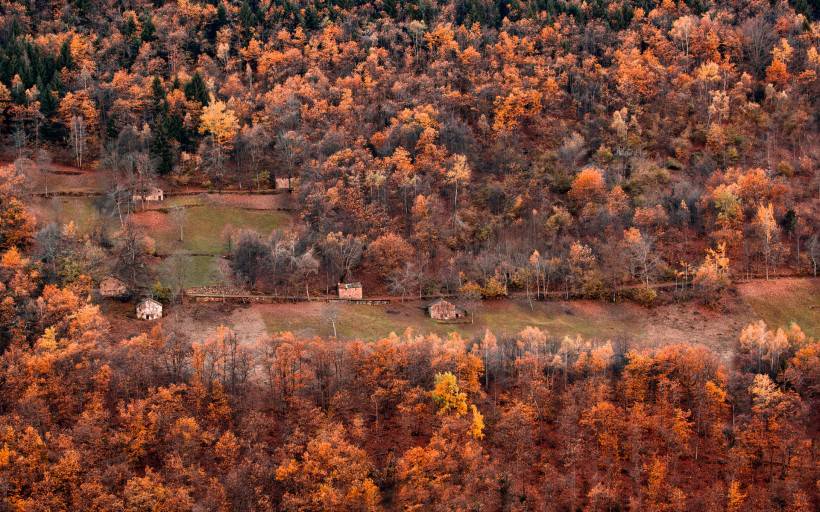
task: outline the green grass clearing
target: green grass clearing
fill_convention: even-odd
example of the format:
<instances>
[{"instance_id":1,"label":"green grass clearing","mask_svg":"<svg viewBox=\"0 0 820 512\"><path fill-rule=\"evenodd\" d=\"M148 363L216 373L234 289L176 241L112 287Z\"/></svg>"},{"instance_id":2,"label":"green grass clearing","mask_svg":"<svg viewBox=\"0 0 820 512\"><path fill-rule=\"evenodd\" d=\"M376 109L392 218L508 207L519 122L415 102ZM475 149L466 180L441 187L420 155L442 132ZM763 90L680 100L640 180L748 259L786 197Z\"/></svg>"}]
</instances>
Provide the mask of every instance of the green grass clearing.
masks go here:
<instances>
[{"instance_id":1,"label":"green grass clearing","mask_svg":"<svg viewBox=\"0 0 820 512\"><path fill-rule=\"evenodd\" d=\"M228 225L237 230L246 229L254 231L265 237L275 229L287 226L291 220L287 213L276 211L258 211L222 206L207 205L187 208L183 231L183 242L179 242L179 231L173 224L171 215L163 212L151 211L137 214L137 218L150 215L158 220L150 222L152 228L149 233L156 241L158 253L169 254L179 249L199 254L222 254L225 250L225 241L223 233Z\"/></svg>"},{"instance_id":2,"label":"green grass clearing","mask_svg":"<svg viewBox=\"0 0 820 512\"><path fill-rule=\"evenodd\" d=\"M476 313L474 323L447 324L434 321L428 317L419 303L398 303L382 306L317 303L289 305L258 305L253 307L260 314L268 332L291 331L302 336L330 336L333 331L329 318L331 309L337 312L337 333L340 338L374 340L394 332L401 335L408 327L421 334L433 333L444 335L454 331L470 337L481 336L487 328L497 335L505 336L514 335L527 326L534 326L546 330L553 336L559 336L580 334L585 337L601 339L613 338L627 332L636 336L642 331L635 328L641 318L642 308L629 304L601 305L584 301L569 303L550 302L533 304L532 311L526 301L509 300L487 303Z\"/></svg>"},{"instance_id":3,"label":"green grass clearing","mask_svg":"<svg viewBox=\"0 0 820 512\"><path fill-rule=\"evenodd\" d=\"M182 254L165 258L158 269L161 282L166 284L175 283L180 276L184 288L222 285L229 284L225 275L220 269L221 265L221 260L219 256L196 256ZM183 265L181 271L174 268L179 264ZM179 263L174 258L180 258Z\"/></svg>"},{"instance_id":4,"label":"green grass clearing","mask_svg":"<svg viewBox=\"0 0 820 512\"><path fill-rule=\"evenodd\" d=\"M815 338L820 337L820 279L779 279L767 282L759 281L744 284L739 286L740 295L758 317L764 320L770 328L788 327L790 323L796 322L807 335Z\"/></svg>"},{"instance_id":5,"label":"green grass clearing","mask_svg":"<svg viewBox=\"0 0 820 512\"><path fill-rule=\"evenodd\" d=\"M176 196L162 203L162 210L156 209L138 210L133 216L133 220L155 243L157 254L169 255L181 250L195 255L186 256L188 263L183 280L185 287L208 286L227 284L224 272L220 271L220 261L218 256L224 253L226 248L223 233L228 225L236 230L247 229L266 237L275 229L288 226L292 219L287 212L272 210L251 210L243 208L243 196L231 197L231 205L209 202L204 205L202 196ZM35 198L31 203L31 208L41 226L54 221L65 225L73 221L80 234L88 234L102 223L111 237L120 230L119 217L101 213L97 206L101 198L87 197L58 197L54 198ZM179 242L179 232L166 208L186 205L198 205L186 209L185 223L183 228L184 242ZM164 282L172 282L170 264L167 259L159 265L158 272ZM258 196L249 196L249 204L259 204Z\"/></svg>"},{"instance_id":6,"label":"green grass clearing","mask_svg":"<svg viewBox=\"0 0 820 512\"><path fill-rule=\"evenodd\" d=\"M214 204L202 204L202 200L196 196L181 196L172 198L162 203L163 208L186 205L198 205L186 209L186 216L183 231L184 242L178 242L179 233L166 210L147 209L143 211L139 210L132 216L136 223L143 228L146 234L154 239L158 253L169 254L179 249L202 254L220 254L225 251L223 232L228 225L237 230L246 229L255 231L266 238L274 229L286 227L291 221L290 214L281 211L249 210L240 207ZM76 197L60 197L56 198L38 198L32 202L32 208L40 223L58 222L63 225L73 221L80 233L88 233L102 220L113 233L119 229L118 217L101 213L97 206L98 198Z\"/></svg>"},{"instance_id":7,"label":"green grass clearing","mask_svg":"<svg viewBox=\"0 0 820 512\"><path fill-rule=\"evenodd\" d=\"M229 225L236 229L246 229L254 231L266 237L275 229L284 227L289 223L290 219L288 215L282 212L260 211L253 211L227 207L210 206L189 209L186 224L187 233L185 243L186 249L196 252L220 253L224 248L224 243L221 235L224 229Z\"/></svg>"},{"instance_id":8,"label":"green grass clearing","mask_svg":"<svg viewBox=\"0 0 820 512\"><path fill-rule=\"evenodd\" d=\"M94 198L80 197L55 197L51 198L36 198L31 201L30 206L40 224L44 225L53 222L61 224L67 224L73 221L79 233L86 234L92 231L94 227L102 221L109 225L113 226L117 223L116 219L104 216L100 212L96 205Z\"/></svg>"}]
</instances>

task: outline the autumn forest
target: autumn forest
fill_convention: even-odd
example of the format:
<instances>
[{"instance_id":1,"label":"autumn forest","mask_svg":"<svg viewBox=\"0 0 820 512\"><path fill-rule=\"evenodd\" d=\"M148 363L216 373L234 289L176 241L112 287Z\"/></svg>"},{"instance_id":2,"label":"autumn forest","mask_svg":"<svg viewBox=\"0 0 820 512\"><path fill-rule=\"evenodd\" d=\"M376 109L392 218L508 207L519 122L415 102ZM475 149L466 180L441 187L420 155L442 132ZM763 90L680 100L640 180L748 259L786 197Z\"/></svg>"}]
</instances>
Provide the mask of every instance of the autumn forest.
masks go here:
<instances>
[{"instance_id":1,"label":"autumn forest","mask_svg":"<svg viewBox=\"0 0 820 512\"><path fill-rule=\"evenodd\" d=\"M87 0L0 2L0 512L369 511L738 511L813 512L820 504L820 4L809 0Z\"/></svg>"}]
</instances>

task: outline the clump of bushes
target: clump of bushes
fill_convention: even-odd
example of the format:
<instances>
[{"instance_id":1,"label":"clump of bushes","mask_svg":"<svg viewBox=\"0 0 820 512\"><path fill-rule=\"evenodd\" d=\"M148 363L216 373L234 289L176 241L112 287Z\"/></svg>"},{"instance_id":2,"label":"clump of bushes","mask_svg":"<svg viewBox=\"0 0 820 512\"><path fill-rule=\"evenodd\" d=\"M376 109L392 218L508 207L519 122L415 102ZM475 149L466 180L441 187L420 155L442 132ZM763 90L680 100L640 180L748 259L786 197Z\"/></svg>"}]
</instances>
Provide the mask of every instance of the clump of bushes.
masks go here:
<instances>
[{"instance_id":1,"label":"clump of bushes","mask_svg":"<svg viewBox=\"0 0 820 512\"><path fill-rule=\"evenodd\" d=\"M646 307L651 307L655 304L657 297L657 291L651 287L641 286L641 287L633 289L629 291L629 297L634 301Z\"/></svg>"}]
</instances>

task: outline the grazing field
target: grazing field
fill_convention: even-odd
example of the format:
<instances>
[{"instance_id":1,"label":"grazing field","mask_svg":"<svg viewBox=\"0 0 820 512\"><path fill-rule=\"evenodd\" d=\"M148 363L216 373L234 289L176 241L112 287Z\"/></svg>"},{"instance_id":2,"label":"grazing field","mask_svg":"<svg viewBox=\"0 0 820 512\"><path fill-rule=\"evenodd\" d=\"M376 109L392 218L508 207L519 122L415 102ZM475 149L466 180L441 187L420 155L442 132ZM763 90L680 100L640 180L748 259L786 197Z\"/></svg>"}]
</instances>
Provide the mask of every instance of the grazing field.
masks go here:
<instances>
[{"instance_id":1,"label":"grazing field","mask_svg":"<svg viewBox=\"0 0 820 512\"><path fill-rule=\"evenodd\" d=\"M204 206L189 209L186 220L184 248L192 252L217 254L223 252L225 243L221 235L225 228L230 226L235 229L249 229L266 237L274 229L285 227L290 219L288 215L282 212L260 211L254 211L222 206Z\"/></svg>"},{"instance_id":2,"label":"grazing field","mask_svg":"<svg viewBox=\"0 0 820 512\"><path fill-rule=\"evenodd\" d=\"M226 271L227 261L219 256L197 255L188 255L183 253L178 256L172 256L164 259L160 265L158 271L161 281L167 284L176 282L180 277L184 288L223 285L230 284ZM179 257L183 268L180 270L176 268L177 262L173 259Z\"/></svg>"},{"instance_id":3,"label":"grazing field","mask_svg":"<svg viewBox=\"0 0 820 512\"><path fill-rule=\"evenodd\" d=\"M163 260L158 266L158 275L165 284L182 282L184 287L191 287L229 284L225 260L220 257L227 250L225 235L227 230L252 230L265 237L274 229L288 227L292 221L289 213L277 209L287 207L288 195L274 195L203 194L188 196L176 196L159 203L151 203L133 214L132 219L154 242L156 252ZM54 197L50 198L33 198L29 206L41 226L54 221L64 225L73 221L79 234L88 234L102 226L114 238L121 227L117 215L100 207L104 200L100 197ZM179 229L168 209L184 205L183 241L179 241ZM175 263L168 256L178 252L184 253L184 272L174 268Z\"/></svg>"},{"instance_id":4,"label":"grazing field","mask_svg":"<svg viewBox=\"0 0 820 512\"><path fill-rule=\"evenodd\" d=\"M237 332L242 342L253 342L260 336L286 331L305 337L334 335L331 317L335 316L338 337L348 339L375 340L393 333L402 334L409 328L420 334L434 333L444 336L453 331L471 338L482 336L487 328L500 336L514 335L527 326L537 326L555 336L580 334L585 337L599 339L618 339L629 333L629 339L637 339L640 333L629 323L639 321L646 311L632 304L603 305L582 301L566 303L560 302L536 303L532 311L525 301L503 300L487 304L476 315L474 323L438 323L426 316L422 303L410 302L375 306L318 302L291 304L258 304L246 306L231 306L195 304L177 308L166 321L190 326L188 333L197 338L208 337L220 323L227 325Z\"/></svg>"},{"instance_id":5,"label":"grazing field","mask_svg":"<svg viewBox=\"0 0 820 512\"><path fill-rule=\"evenodd\" d=\"M55 164L50 164L48 173L36 173L29 182L29 190L36 193L71 192L103 192L108 189L113 180L112 173L99 170L79 170L70 166Z\"/></svg>"},{"instance_id":6,"label":"grazing field","mask_svg":"<svg viewBox=\"0 0 820 512\"><path fill-rule=\"evenodd\" d=\"M230 326L244 343L254 342L261 336L289 330L300 337L333 336L331 317L335 319L338 338L375 340L393 333L402 334L408 328L419 334L435 333L444 336L454 331L472 339L482 336L487 328L500 337L513 336L529 325L541 328L554 337L581 335L587 339L623 341L636 348L671 343L702 343L729 360L733 355L740 330L749 323L761 318L771 326L786 326L792 321L797 321L810 336L818 336L818 279L782 279L759 286L741 285L738 298L726 300L725 308L720 311L709 309L696 302L664 305L650 310L631 303L614 304L591 301L573 301L537 302L531 307L523 298L485 302L476 313L474 323L439 323L427 317L422 303L415 301L375 306L319 302L291 304L257 304L244 306L213 304L193 304L174 308L167 322L188 326L183 330L196 339L210 336L220 324Z\"/></svg>"},{"instance_id":7,"label":"grazing field","mask_svg":"<svg viewBox=\"0 0 820 512\"><path fill-rule=\"evenodd\" d=\"M763 319L771 328L780 327L786 327L793 322L798 323L807 335L814 337L820 337L820 279L779 279L770 281L758 281L739 285L738 289L742 298L759 318Z\"/></svg>"},{"instance_id":8,"label":"grazing field","mask_svg":"<svg viewBox=\"0 0 820 512\"><path fill-rule=\"evenodd\" d=\"M216 255L224 253L227 247L223 233L229 227L235 230L246 229L254 231L266 237L274 229L286 227L290 221L288 213L277 211L249 210L237 207L206 204L186 208L183 229L183 241L179 242L179 229L174 224L171 214L160 210L148 210L136 213L134 218L156 242L157 251L162 254L169 254L178 250L184 250L192 253Z\"/></svg>"},{"instance_id":9,"label":"grazing field","mask_svg":"<svg viewBox=\"0 0 820 512\"><path fill-rule=\"evenodd\" d=\"M307 336L332 336L332 326L329 320L330 313L335 307L338 337L370 340L385 336L391 332L401 333L408 327L419 333L434 333L445 335L454 331L471 338L479 337L488 329L498 336L512 336L529 326L537 327L556 337L580 335L584 338L602 340L625 340L636 346L652 346L662 343L686 342L695 341L711 345L718 351L728 351L741 327L753 319L740 307L728 318L716 323L717 313L707 310L696 304L676 304L649 309L630 303L603 303L591 301L534 302L532 310L526 301L510 299L485 303L476 313L474 321L456 324L439 323L429 318L419 303L393 304L386 306L373 306L318 303L290 305L257 305L250 308L264 321L268 333L290 331Z\"/></svg>"},{"instance_id":10,"label":"grazing field","mask_svg":"<svg viewBox=\"0 0 820 512\"><path fill-rule=\"evenodd\" d=\"M288 226L292 219L287 212L276 210L266 210L262 208L280 208L284 201L277 196L215 195L199 196L181 196L170 198L166 201L151 204L149 208L135 212L132 218L156 243L156 252L166 255L178 250L183 250L197 254L215 255L225 253L224 231L228 227L238 230L247 229L266 236L274 229ZM38 198L32 201L32 208L40 223L57 222L65 224L73 220L80 233L88 233L102 221L113 234L119 229L119 221L115 213L105 212L97 206L101 203L101 198L77 197L56 197L52 198ZM167 209L186 205L183 229L183 241L179 242L179 230Z\"/></svg>"},{"instance_id":11,"label":"grazing field","mask_svg":"<svg viewBox=\"0 0 820 512\"><path fill-rule=\"evenodd\" d=\"M716 323L717 313L708 311L695 304L676 304L649 310L631 303L609 304L587 301L533 303L532 310L525 300L503 300L485 304L476 314L474 323L438 323L427 317L419 301L376 306L316 302L293 304L259 304L244 306L213 304L193 304L175 308L166 322L185 326L182 330L197 340L210 336L221 323L231 327L243 343L252 343L262 336L288 331L302 337L333 336L332 317L336 317L337 337L345 339L376 340L392 333L403 334L408 328L419 334L433 333L444 336L454 331L470 339L481 337L487 328L500 337L513 336L529 325L538 327L554 337L573 336L578 334L587 339L623 341L634 347L655 346L662 343L691 342L705 343L728 358L741 328L755 317L747 315L746 308L738 307L730 317Z\"/></svg>"},{"instance_id":12,"label":"grazing field","mask_svg":"<svg viewBox=\"0 0 820 512\"><path fill-rule=\"evenodd\" d=\"M101 221L113 227L119 223L116 218L103 214L97 206L98 202L97 198L79 197L53 197L51 198L33 198L29 204L31 209L35 215L39 224L43 225L52 222L66 224L73 221L80 234L87 234Z\"/></svg>"}]
</instances>

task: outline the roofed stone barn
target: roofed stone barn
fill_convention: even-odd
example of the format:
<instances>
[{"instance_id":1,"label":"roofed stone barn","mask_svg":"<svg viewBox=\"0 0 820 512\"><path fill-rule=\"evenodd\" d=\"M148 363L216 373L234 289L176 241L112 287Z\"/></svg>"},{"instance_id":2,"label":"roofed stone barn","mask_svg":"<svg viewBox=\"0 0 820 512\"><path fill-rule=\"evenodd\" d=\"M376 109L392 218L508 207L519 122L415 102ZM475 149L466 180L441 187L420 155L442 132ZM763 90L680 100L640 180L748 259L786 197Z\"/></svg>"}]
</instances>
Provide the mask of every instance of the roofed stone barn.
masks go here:
<instances>
[{"instance_id":1,"label":"roofed stone barn","mask_svg":"<svg viewBox=\"0 0 820 512\"><path fill-rule=\"evenodd\" d=\"M139 302L136 308L136 313L138 318L144 320L155 320L162 317L162 304L152 298L146 298Z\"/></svg>"},{"instance_id":2,"label":"roofed stone barn","mask_svg":"<svg viewBox=\"0 0 820 512\"><path fill-rule=\"evenodd\" d=\"M357 300L361 300L363 297L363 291L362 284L358 282L354 283L338 283L338 295L340 299Z\"/></svg>"},{"instance_id":3,"label":"roofed stone barn","mask_svg":"<svg viewBox=\"0 0 820 512\"><path fill-rule=\"evenodd\" d=\"M433 320L442 320L446 321L459 319L465 317L465 312L454 304L444 299L439 299L427 306L428 313Z\"/></svg>"},{"instance_id":4,"label":"roofed stone barn","mask_svg":"<svg viewBox=\"0 0 820 512\"><path fill-rule=\"evenodd\" d=\"M99 292L102 297L111 298L123 298L129 295L129 290L126 284L121 280L112 276L110 276L103 279L100 283L99 288Z\"/></svg>"}]
</instances>

